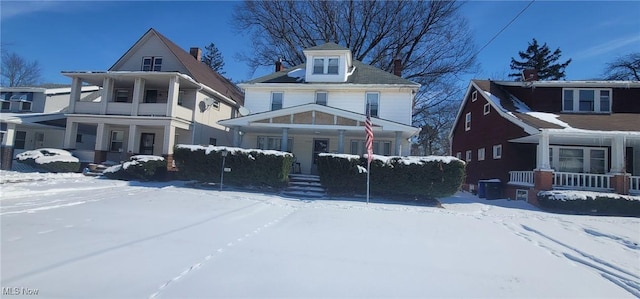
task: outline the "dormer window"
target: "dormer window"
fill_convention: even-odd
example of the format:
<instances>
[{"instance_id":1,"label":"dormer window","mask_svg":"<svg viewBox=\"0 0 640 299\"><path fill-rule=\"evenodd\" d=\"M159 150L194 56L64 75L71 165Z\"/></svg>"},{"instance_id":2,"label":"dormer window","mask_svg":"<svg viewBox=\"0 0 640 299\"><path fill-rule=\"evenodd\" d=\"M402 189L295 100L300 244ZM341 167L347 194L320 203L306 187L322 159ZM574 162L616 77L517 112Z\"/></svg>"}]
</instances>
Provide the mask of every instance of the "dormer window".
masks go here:
<instances>
[{"instance_id":1,"label":"dormer window","mask_svg":"<svg viewBox=\"0 0 640 299\"><path fill-rule=\"evenodd\" d=\"M339 57L317 57L313 59L313 74L339 74Z\"/></svg>"},{"instance_id":2,"label":"dormer window","mask_svg":"<svg viewBox=\"0 0 640 299\"><path fill-rule=\"evenodd\" d=\"M611 110L611 89L590 89L566 88L563 91L563 95L562 108L563 112L595 113L609 113Z\"/></svg>"},{"instance_id":3,"label":"dormer window","mask_svg":"<svg viewBox=\"0 0 640 299\"><path fill-rule=\"evenodd\" d=\"M142 66L142 71L161 71L162 59L162 57L143 57Z\"/></svg>"}]
</instances>

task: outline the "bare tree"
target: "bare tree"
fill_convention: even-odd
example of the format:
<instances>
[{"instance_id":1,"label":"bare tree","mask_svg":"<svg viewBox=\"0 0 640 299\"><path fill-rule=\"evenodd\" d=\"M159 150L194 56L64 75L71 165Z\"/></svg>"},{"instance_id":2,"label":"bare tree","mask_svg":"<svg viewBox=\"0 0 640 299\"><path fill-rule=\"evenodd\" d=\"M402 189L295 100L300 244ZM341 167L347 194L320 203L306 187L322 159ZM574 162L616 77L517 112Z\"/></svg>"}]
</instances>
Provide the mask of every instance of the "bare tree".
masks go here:
<instances>
[{"instance_id":1,"label":"bare tree","mask_svg":"<svg viewBox=\"0 0 640 299\"><path fill-rule=\"evenodd\" d=\"M605 71L605 80L633 80L640 81L640 52L635 52L622 56L607 64Z\"/></svg>"},{"instance_id":2,"label":"bare tree","mask_svg":"<svg viewBox=\"0 0 640 299\"><path fill-rule=\"evenodd\" d=\"M427 109L420 110L420 114L414 116L414 125L422 129L417 137L414 141L414 146L419 147L412 152L419 155L445 155L449 154L450 145L449 134L454 123L455 118L459 107L461 96L458 89L442 93L436 97L443 97L447 100L440 100L438 104Z\"/></svg>"},{"instance_id":3,"label":"bare tree","mask_svg":"<svg viewBox=\"0 0 640 299\"><path fill-rule=\"evenodd\" d=\"M443 98L431 96L432 92L449 89L459 81L458 77L475 67L475 56L474 45L466 21L459 15L460 3L451 1L258 1L248 0L237 6L234 12L235 28L243 32L251 32L252 52L239 55L240 59L245 60L254 72L260 66L271 66L277 58L282 58L286 66L294 66L306 62L302 49L332 41L350 49L355 59L391 72L394 58L401 59L403 68L402 77L421 84L421 90L414 105L414 116L419 115L425 110L438 105Z\"/></svg>"},{"instance_id":4,"label":"bare tree","mask_svg":"<svg viewBox=\"0 0 640 299\"><path fill-rule=\"evenodd\" d=\"M30 62L26 60L17 54L12 52L6 52L2 51L2 86L7 86L11 87L16 86L28 86L37 84L40 79L41 71L39 63L35 60Z\"/></svg>"}]
</instances>

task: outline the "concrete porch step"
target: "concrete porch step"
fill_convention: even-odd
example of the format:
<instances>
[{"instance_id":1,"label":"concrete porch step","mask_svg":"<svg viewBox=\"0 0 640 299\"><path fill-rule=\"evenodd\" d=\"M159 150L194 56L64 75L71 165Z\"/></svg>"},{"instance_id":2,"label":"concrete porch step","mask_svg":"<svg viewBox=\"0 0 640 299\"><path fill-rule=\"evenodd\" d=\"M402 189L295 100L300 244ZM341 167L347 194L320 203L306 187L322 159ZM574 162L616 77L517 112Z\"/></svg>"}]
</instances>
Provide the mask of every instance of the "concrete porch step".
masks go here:
<instances>
[{"instance_id":1,"label":"concrete porch step","mask_svg":"<svg viewBox=\"0 0 640 299\"><path fill-rule=\"evenodd\" d=\"M296 174L291 174L289 177L289 185L282 193L283 195L288 196L299 198L321 198L326 197L326 193L325 189L321 185L319 176L314 175Z\"/></svg>"}]
</instances>

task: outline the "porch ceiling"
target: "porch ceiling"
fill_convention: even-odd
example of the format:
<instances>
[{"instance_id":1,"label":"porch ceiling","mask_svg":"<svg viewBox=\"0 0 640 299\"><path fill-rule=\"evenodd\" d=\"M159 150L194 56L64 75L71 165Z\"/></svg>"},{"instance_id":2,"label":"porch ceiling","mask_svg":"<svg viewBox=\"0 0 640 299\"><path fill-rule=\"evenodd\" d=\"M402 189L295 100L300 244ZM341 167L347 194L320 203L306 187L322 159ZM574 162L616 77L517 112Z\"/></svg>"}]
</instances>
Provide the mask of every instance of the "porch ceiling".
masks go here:
<instances>
[{"instance_id":1,"label":"porch ceiling","mask_svg":"<svg viewBox=\"0 0 640 299\"><path fill-rule=\"evenodd\" d=\"M568 145L591 146L611 146L614 138L615 134L598 134L595 133L591 134L561 135L557 135L549 134L549 143L553 145ZM524 143L539 144L539 135L530 135L523 137L510 140L510 142L519 143ZM625 135L625 146L632 147L640 147L640 135Z\"/></svg>"},{"instance_id":2,"label":"porch ceiling","mask_svg":"<svg viewBox=\"0 0 640 299\"><path fill-rule=\"evenodd\" d=\"M185 79L180 73L172 72L75 72L71 73L64 73L62 74L71 77L79 77L84 82L91 84L91 85L102 86L105 78L113 78L115 81L115 87L124 85L133 86L137 77L144 79L146 88L156 88L161 89L168 88L169 84L171 78L180 75L180 83L182 88L197 88L200 86L194 81Z\"/></svg>"}]
</instances>

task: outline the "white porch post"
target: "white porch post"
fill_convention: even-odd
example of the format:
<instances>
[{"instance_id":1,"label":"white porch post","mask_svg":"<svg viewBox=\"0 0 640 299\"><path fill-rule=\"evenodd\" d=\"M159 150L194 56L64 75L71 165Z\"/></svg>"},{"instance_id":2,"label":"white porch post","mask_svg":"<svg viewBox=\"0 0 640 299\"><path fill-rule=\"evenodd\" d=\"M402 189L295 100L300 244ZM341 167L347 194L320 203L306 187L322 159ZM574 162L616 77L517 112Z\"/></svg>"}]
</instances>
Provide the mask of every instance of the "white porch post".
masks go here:
<instances>
[{"instance_id":1,"label":"white porch post","mask_svg":"<svg viewBox=\"0 0 640 299\"><path fill-rule=\"evenodd\" d=\"M282 133L281 147L281 151L286 152L288 148L288 128L283 128Z\"/></svg>"},{"instance_id":2,"label":"white porch post","mask_svg":"<svg viewBox=\"0 0 640 299\"><path fill-rule=\"evenodd\" d=\"M114 91L114 79L110 78L104 78L103 83L102 99L101 104L101 114L106 114L107 110L108 103L112 101L112 99Z\"/></svg>"},{"instance_id":3,"label":"white porch post","mask_svg":"<svg viewBox=\"0 0 640 299\"><path fill-rule=\"evenodd\" d=\"M177 109L175 109L178 105L179 89L180 85L179 78L178 76L174 76L170 79L169 83L168 92L167 107L166 116L172 116L172 113ZM194 108L194 112L195 114L195 110Z\"/></svg>"},{"instance_id":4,"label":"white porch post","mask_svg":"<svg viewBox=\"0 0 640 299\"><path fill-rule=\"evenodd\" d=\"M549 161L549 135L548 131L543 129L540 134L538 147L537 150L537 170L550 170L551 168Z\"/></svg>"},{"instance_id":5,"label":"white porch post","mask_svg":"<svg viewBox=\"0 0 640 299\"><path fill-rule=\"evenodd\" d=\"M130 125L129 126L129 131L127 149L127 153L132 154L136 153L136 146L135 148L138 131L137 125L133 124L132 124Z\"/></svg>"},{"instance_id":6,"label":"white porch post","mask_svg":"<svg viewBox=\"0 0 640 299\"><path fill-rule=\"evenodd\" d=\"M75 149L76 145L76 138L78 127L78 123L74 122L67 118L63 147L66 149Z\"/></svg>"},{"instance_id":7,"label":"white porch post","mask_svg":"<svg viewBox=\"0 0 640 299\"><path fill-rule=\"evenodd\" d=\"M338 130L339 135L338 140L338 153L340 154L344 154L344 134L345 130Z\"/></svg>"},{"instance_id":8,"label":"white porch post","mask_svg":"<svg viewBox=\"0 0 640 299\"><path fill-rule=\"evenodd\" d=\"M233 146L236 147L241 147L240 140L240 128L236 126L232 128L233 140Z\"/></svg>"},{"instance_id":9,"label":"white porch post","mask_svg":"<svg viewBox=\"0 0 640 299\"><path fill-rule=\"evenodd\" d=\"M395 134L395 155L398 156L402 156L401 150L402 138L402 132L400 131L396 131Z\"/></svg>"},{"instance_id":10,"label":"white porch post","mask_svg":"<svg viewBox=\"0 0 640 299\"><path fill-rule=\"evenodd\" d=\"M2 145L7 146L13 147L15 138L16 124L12 123L8 123L6 133L5 133L2 141Z\"/></svg>"},{"instance_id":11,"label":"white porch post","mask_svg":"<svg viewBox=\"0 0 640 299\"><path fill-rule=\"evenodd\" d=\"M611 158L611 168L610 173L624 173L625 163L625 145L624 147L625 140L625 136L615 136L612 140L612 144L611 151L612 149Z\"/></svg>"},{"instance_id":12,"label":"white porch post","mask_svg":"<svg viewBox=\"0 0 640 299\"><path fill-rule=\"evenodd\" d=\"M76 102L78 102L79 101L81 97L81 93L82 83L81 79L75 76L72 80L72 84L71 88L70 99L67 111L67 113L75 113L75 108Z\"/></svg>"},{"instance_id":13,"label":"white porch post","mask_svg":"<svg viewBox=\"0 0 640 299\"><path fill-rule=\"evenodd\" d=\"M171 125L166 125L164 128L163 144L162 153L164 155L172 155L173 153L173 146L175 143L175 127Z\"/></svg>"},{"instance_id":14,"label":"white porch post","mask_svg":"<svg viewBox=\"0 0 640 299\"><path fill-rule=\"evenodd\" d=\"M105 124L103 123L98 123L97 126L96 135L96 139L95 150L104 151L108 150L108 147L106 146L108 142L106 139L107 137L108 139L108 135L106 131Z\"/></svg>"},{"instance_id":15,"label":"white porch post","mask_svg":"<svg viewBox=\"0 0 640 299\"><path fill-rule=\"evenodd\" d=\"M132 102L131 115L134 116L138 115L139 108L140 102L141 104L144 100L145 85L146 81L142 78L136 78L135 80L133 94Z\"/></svg>"}]
</instances>

